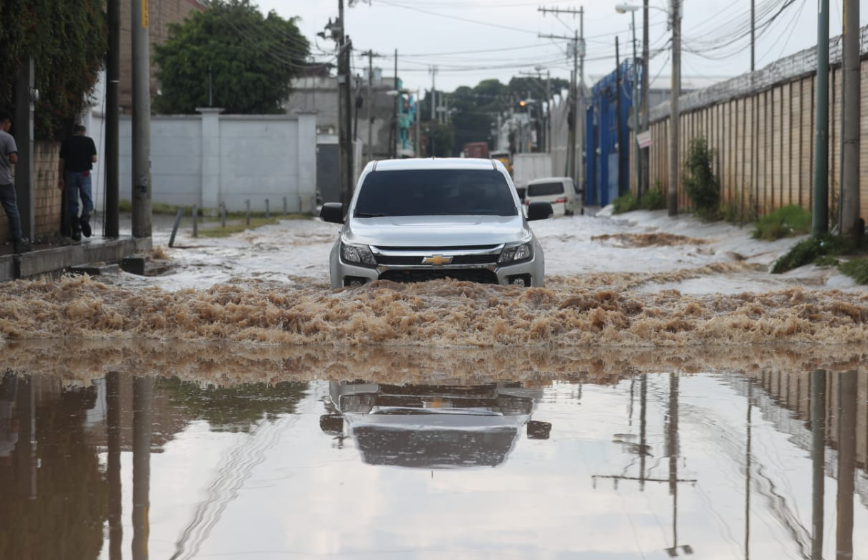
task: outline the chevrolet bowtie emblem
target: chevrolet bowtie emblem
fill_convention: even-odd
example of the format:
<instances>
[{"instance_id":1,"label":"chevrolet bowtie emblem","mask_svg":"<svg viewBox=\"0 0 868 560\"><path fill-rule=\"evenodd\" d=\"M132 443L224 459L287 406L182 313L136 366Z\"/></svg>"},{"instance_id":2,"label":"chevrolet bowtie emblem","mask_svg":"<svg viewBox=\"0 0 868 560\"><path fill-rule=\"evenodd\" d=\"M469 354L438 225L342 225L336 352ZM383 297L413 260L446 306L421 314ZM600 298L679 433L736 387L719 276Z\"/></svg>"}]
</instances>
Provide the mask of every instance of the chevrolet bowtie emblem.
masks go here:
<instances>
[{"instance_id":1,"label":"chevrolet bowtie emblem","mask_svg":"<svg viewBox=\"0 0 868 560\"><path fill-rule=\"evenodd\" d=\"M451 256L434 255L432 256L423 258L422 264L430 264L436 266L452 263L453 257Z\"/></svg>"}]
</instances>

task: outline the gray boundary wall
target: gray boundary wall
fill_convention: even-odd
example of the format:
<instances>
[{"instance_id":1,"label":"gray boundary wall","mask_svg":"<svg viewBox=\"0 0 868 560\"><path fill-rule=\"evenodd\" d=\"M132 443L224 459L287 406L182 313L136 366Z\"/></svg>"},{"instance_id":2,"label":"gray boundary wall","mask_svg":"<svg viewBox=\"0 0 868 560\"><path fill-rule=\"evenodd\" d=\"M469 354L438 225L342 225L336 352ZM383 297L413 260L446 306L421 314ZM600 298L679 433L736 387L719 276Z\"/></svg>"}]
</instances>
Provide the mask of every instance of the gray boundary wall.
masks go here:
<instances>
[{"instance_id":1,"label":"gray boundary wall","mask_svg":"<svg viewBox=\"0 0 868 560\"><path fill-rule=\"evenodd\" d=\"M795 204L811 211L813 179L816 100L816 47L777 61L756 72L749 73L681 97L679 159L684 162L691 141L703 137L714 151L714 170L721 183L721 205L728 215L743 221L750 221L786 205ZM830 219L836 222L840 187L842 97L841 36L831 39L829 94L829 197ZM650 187L659 186L665 194L668 188L669 104L665 103L650 109L652 142L649 155ZM861 136L868 135L868 28L861 28ZM860 144L860 208L862 218L868 217L868 141ZM689 208L691 203L678 184L679 208ZM636 192L635 166L631 164L631 191ZM637 154L634 140L630 142L632 160Z\"/></svg>"},{"instance_id":2,"label":"gray boundary wall","mask_svg":"<svg viewBox=\"0 0 868 560\"><path fill-rule=\"evenodd\" d=\"M244 211L246 200L250 200L252 211L264 211L267 198L272 211L282 210L285 196L289 212L310 212L314 208L316 188L316 115L306 113L290 115L223 115L220 109L207 108L194 115L153 115L151 122L151 149L152 199L154 203L181 206L198 206L214 213L223 202L229 211ZM122 115L120 125L120 200L130 200L132 154L130 117ZM97 207L102 207L103 178L96 176L99 186L95 195ZM93 129L100 129L100 117L93 117ZM100 145L100 156L105 152Z\"/></svg>"}]
</instances>

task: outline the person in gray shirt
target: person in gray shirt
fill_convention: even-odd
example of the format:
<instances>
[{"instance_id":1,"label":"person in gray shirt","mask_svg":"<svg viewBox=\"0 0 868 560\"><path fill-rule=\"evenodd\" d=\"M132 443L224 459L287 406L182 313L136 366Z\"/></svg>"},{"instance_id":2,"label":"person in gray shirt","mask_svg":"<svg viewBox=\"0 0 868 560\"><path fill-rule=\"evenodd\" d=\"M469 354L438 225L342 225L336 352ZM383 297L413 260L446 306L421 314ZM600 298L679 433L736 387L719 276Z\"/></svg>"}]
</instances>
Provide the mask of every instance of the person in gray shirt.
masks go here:
<instances>
[{"instance_id":1,"label":"person in gray shirt","mask_svg":"<svg viewBox=\"0 0 868 560\"><path fill-rule=\"evenodd\" d=\"M10 235L13 241L13 246L16 253L27 252L31 250L29 242L22 234L20 216L17 206L14 184L11 166L18 162L18 150L14 139L8 132L11 126L11 116L6 111L0 111L0 203L6 212Z\"/></svg>"}]
</instances>

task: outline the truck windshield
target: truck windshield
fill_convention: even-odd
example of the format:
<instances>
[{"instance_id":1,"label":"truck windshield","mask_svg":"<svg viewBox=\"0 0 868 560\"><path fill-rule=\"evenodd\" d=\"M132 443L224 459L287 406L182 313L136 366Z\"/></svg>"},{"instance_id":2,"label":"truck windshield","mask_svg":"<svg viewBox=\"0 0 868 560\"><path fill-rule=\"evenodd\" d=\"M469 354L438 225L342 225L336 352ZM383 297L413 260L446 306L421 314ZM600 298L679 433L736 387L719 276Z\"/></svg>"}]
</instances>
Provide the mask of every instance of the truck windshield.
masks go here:
<instances>
[{"instance_id":1,"label":"truck windshield","mask_svg":"<svg viewBox=\"0 0 868 560\"><path fill-rule=\"evenodd\" d=\"M363 182L356 204L354 216L358 218L373 217L445 215L478 215L515 216L518 212L508 183L503 175L496 170L460 169L425 169L419 170L384 171L370 173Z\"/></svg>"}]
</instances>

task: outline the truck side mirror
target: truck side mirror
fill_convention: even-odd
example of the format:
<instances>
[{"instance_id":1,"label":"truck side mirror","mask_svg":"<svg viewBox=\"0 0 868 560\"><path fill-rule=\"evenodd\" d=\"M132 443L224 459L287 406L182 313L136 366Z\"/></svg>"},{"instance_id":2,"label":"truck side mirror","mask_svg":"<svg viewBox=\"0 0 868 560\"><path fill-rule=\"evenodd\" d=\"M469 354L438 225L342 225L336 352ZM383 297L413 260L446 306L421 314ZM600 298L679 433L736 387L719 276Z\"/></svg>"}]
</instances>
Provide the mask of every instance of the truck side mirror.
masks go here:
<instances>
[{"instance_id":1,"label":"truck side mirror","mask_svg":"<svg viewBox=\"0 0 868 560\"><path fill-rule=\"evenodd\" d=\"M527 217L528 221L547 219L553 215L553 210L550 203L542 201L534 201L529 204L527 212Z\"/></svg>"},{"instance_id":2,"label":"truck side mirror","mask_svg":"<svg viewBox=\"0 0 868 560\"><path fill-rule=\"evenodd\" d=\"M320 217L323 221L328 222L342 224L344 221L342 203L325 203L322 208L320 213Z\"/></svg>"}]
</instances>

